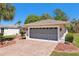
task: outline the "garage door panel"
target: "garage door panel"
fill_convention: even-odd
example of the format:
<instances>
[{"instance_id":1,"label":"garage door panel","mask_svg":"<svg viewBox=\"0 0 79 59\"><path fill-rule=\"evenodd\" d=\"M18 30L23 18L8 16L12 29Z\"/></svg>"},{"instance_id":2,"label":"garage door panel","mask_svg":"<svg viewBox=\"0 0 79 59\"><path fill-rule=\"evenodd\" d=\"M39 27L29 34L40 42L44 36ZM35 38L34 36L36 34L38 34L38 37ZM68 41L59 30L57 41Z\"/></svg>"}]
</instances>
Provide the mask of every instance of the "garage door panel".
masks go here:
<instances>
[{"instance_id":1,"label":"garage door panel","mask_svg":"<svg viewBox=\"0 0 79 59\"><path fill-rule=\"evenodd\" d=\"M57 29L56 29L52 28L54 29L49 29L49 34L57 34Z\"/></svg>"},{"instance_id":2,"label":"garage door panel","mask_svg":"<svg viewBox=\"0 0 79 59\"><path fill-rule=\"evenodd\" d=\"M31 33L30 37L32 38L43 39L48 39L48 38L47 34L34 34L32 35Z\"/></svg>"},{"instance_id":3,"label":"garage door panel","mask_svg":"<svg viewBox=\"0 0 79 59\"><path fill-rule=\"evenodd\" d=\"M57 35L50 35L49 33L49 38L47 39L53 40L57 40Z\"/></svg>"},{"instance_id":4,"label":"garage door panel","mask_svg":"<svg viewBox=\"0 0 79 59\"><path fill-rule=\"evenodd\" d=\"M49 40L57 40L58 38L57 32L57 28L37 28L39 29L35 28L33 29L32 27L30 30L30 38L42 39Z\"/></svg>"}]
</instances>

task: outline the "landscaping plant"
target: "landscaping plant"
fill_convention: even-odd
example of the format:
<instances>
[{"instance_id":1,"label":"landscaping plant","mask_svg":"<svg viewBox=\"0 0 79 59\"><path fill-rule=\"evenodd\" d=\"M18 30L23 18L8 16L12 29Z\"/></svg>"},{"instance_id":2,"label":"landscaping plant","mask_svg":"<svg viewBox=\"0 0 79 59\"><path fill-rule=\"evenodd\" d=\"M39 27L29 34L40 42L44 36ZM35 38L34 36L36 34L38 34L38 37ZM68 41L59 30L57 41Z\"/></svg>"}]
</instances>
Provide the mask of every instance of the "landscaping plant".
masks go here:
<instances>
[{"instance_id":1,"label":"landscaping plant","mask_svg":"<svg viewBox=\"0 0 79 59\"><path fill-rule=\"evenodd\" d=\"M8 36L3 36L5 40L6 41L11 41L12 40L17 36L13 35L6 35Z\"/></svg>"},{"instance_id":2,"label":"landscaping plant","mask_svg":"<svg viewBox=\"0 0 79 59\"><path fill-rule=\"evenodd\" d=\"M24 29L21 29L20 32L22 39L23 39L27 38L25 36L26 31L25 33Z\"/></svg>"},{"instance_id":3,"label":"landscaping plant","mask_svg":"<svg viewBox=\"0 0 79 59\"><path fill-rule=\"evenodd\" d=\"M15 35L8 35L6 36L0 35L0 39L1 45L5 44L5 41L10 41L14 39L15 37Z\"/></svg>"},{"instance_id":4,"label":"landscaping plant","mask_svg":"<svg viewBox=\"0 0 79 59\"><path fill-rule=\"evenodd\" d=\"M0 32L0 40L2 46L4 43L4 38L2 34Z\"/></svg>"},{"instance_id":5,"label":"landscaping plant","mask_svg":"<svg viewBox=\"0 0 79 59\"><path fill-rule=\"evenodd\" d=\"M65 43L72 43L74 38L72 33L68 33L65 38Z\"/></svg>"}]
</instances>

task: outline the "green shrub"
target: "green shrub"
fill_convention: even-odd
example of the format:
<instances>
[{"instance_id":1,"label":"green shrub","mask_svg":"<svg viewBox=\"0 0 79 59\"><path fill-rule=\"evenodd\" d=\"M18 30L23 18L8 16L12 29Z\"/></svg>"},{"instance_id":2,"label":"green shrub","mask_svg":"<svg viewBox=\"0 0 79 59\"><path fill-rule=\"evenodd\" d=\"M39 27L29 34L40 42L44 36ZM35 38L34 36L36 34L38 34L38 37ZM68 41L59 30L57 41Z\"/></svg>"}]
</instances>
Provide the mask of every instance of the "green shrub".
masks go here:
<instances>
[{"instance_id":1,"label":"green shrub","mask_svg":"<svg viewBox=\"0 0 79 59\"><path fill-rule=\"evenodd\" d=\"M21 29L20 32L21 36L24 36L26 32L25 33L24 29Z\"/></svg>"},{"instance_id":2,"label":"green shrub","mask_svg":"<svg viewBox=\"0 0 79 59\"><path fill-rule=\"evenodd\" d=\"M0 42L7 41L13 40L15 37L15 35L8 35L6 36L0 36Z\"/></svg>"},{"instance_id":3,"label":"green shrub","mask_svg":"<svg viewBox=\"0 0 79 59\"><path fill-rule=\"evenodd\" d=\"M15 35L6 35L8 36L3 36L6 42L8 40L9 41L15 38Z\"/></svg>"},{"instance_id":4,"label":"green shrub","mask_svg":"<svg viewBox=\"0 0 79 59\"><path fill-rule=\"evenodd\" d=\"M25 33L26 33L24 29L21 29L20 32L22 39L26 39Z\"/></svg>"},{"instance_id":5,"label":"green shrub","mask_svg":"<svg viewBox=\"0 0 79 59\"><path fill-rule=\"evenodd\" d=\"M15 37L15 35L10 35L6 36L0 35L0 41L2 45L3 45L5 41L10 41L14 39Z\"/></svg>"},{"instance_id":6,"label":"green shrub","mask_svg":"<svg viewBox=\"0 0 79 59\"><path fill-rule=\"evenodd\" d=\"M72 43L74 38L73 35L74 34L68 33L65 38L65 43Z\"/></svg>"},{"instance_id":7,"label":"green shrub","mask_svg":"<svg viewBox=\"0 0 79 59\"><path fill-rule=\"evenodd\" d=\"M0 36L3 36L2 32L1 34L0 32Z\"/></svg>"},{"instance_id":8,"label":"green shrub","mask_svg":"<svg viewBox=\"0 0 79 59\"><path fill-rule=\"evenodd\" d=\"M2 34L0 32L0 41L1 43L4 39Z\"/></svg>"}]
</instances>

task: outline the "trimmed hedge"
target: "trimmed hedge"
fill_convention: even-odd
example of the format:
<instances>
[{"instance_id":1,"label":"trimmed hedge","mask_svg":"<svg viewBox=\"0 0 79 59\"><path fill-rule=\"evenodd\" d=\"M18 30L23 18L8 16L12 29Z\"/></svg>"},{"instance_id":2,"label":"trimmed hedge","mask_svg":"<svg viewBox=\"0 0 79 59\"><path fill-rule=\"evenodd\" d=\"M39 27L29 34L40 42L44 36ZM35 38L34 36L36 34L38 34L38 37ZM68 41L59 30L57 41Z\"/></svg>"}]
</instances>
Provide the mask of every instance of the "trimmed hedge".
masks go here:
<instances>
[{"instance_id":1,"label":"trimmed hedge","mask_svg":"<svg viewBox=\"0 0 79 59\"><path fill-rule=\"evenodd\" d=\"M65 43L72 43L74 38L72 33L68 33L65 38Z\"/></svg>"},{"instance_id":2,"label":"trimmed hedge","mask_svg":"<svg viewBox=\"0 0 79 59\"><path fill-rule=\"evenodd\" d=\"M15 35L9 35L7 36L0 36L0 42L5 41L9 41L15 38Z\"/></svg>"},{"instance_id":3,"label":"trimmed hedge","mask_svg":"<svg viewBox=\"0 0 79 59\"><path fill-rule=\"evenodd\" d=\"M15 35L7 35L9 36L4 36L5 39L9 41L15 38Z\"/></svg>"}]
</instances>

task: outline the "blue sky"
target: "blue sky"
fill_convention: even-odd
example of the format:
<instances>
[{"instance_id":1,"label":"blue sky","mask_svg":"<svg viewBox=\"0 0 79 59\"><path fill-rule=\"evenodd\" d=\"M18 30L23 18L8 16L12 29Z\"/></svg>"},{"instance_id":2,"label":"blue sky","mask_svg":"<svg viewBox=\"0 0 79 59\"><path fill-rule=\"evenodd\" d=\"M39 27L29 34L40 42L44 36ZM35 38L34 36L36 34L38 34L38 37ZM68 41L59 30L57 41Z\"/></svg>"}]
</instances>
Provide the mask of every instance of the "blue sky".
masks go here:
<instances>
[{"instance_id":1,"label":"blue sky","mask_svg":"<svg viewBox=\"0 0 79 59\"><path fill-rule=\"evenodd\" d=\"M2 21L1 24L7 25L11 24L15 24L19 19L22 23L21 22L22 26L27 16L33 14L37 15L41 15L45 13L47 13L51 15L52 16L54 16L53 12L56 8L60 8L61 9L68 15L70 20L74 18L79 18L79 4L75 3L68 3L70 4L66 3L16 3L12 4L14 5L16 9L15 14L15 16L13 20L11 21Z\"/></svg>"}]
</instances>

